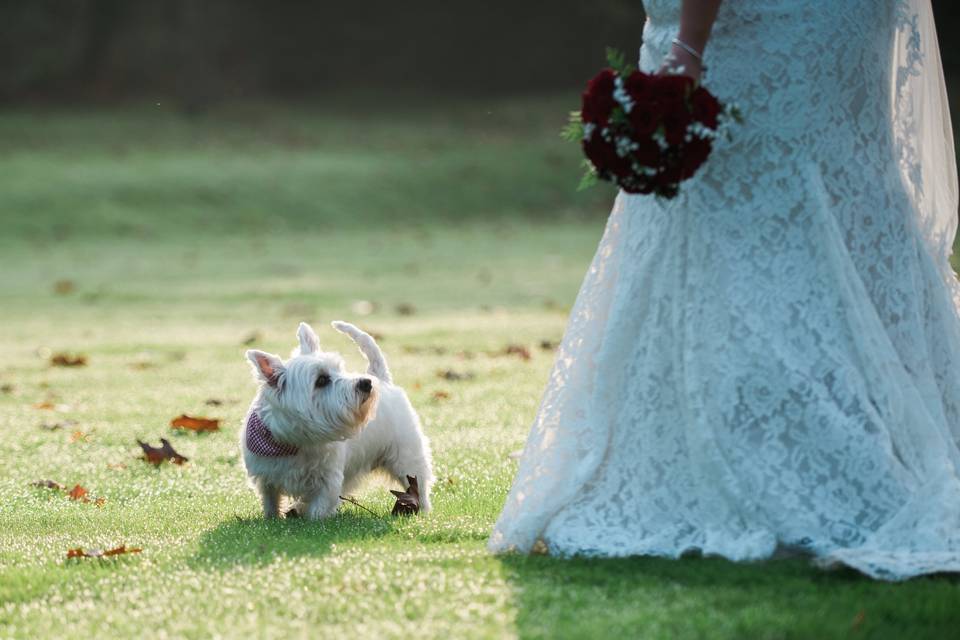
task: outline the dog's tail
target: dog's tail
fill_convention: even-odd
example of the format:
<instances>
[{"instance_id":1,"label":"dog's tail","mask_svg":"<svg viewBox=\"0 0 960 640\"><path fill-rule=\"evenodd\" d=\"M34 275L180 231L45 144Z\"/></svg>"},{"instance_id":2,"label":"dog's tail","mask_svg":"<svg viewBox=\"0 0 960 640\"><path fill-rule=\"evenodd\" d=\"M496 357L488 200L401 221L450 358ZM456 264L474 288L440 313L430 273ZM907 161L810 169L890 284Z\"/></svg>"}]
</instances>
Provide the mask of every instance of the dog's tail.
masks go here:
<instances>
[{"instance_id":1,"label":"dog's tail","mask_svg":"<svg viewBox=\"0 0 960 640\"><path fill-rule=\"evenodd\" d=\"M332 325L334 329L350 337L356 344L368 362L368 373L379 378L382 382L392 383L392 377L385 358L373 337L348 322L334 321Z\"/></svg>"}]
</instances>

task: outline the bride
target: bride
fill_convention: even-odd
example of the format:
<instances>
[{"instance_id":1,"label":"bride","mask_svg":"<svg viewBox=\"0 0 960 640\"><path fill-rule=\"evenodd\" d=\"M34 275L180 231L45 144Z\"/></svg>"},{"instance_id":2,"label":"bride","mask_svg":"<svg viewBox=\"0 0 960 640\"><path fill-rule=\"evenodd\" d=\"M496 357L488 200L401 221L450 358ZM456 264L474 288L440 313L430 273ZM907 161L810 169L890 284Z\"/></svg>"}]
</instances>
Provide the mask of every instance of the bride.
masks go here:
<instances>
[{"instance_id":1,"label":"bride","mask_svg":"<svg viewBox=\"0 0 960 640\"><path fill-rule=\"evenodd\" d=\"M810 553L823 565L846 564L876 578L896 580L931 572L960 570L960 288L948 262L956 229L957 198L956 165L930 0L648 0L640 67L651 73L669 66L699 78L702 60L710 67L704 83L722 100L737 103L745 119L673 201L620 193L580 292L509 497L488 544L492 550L611 556L642 554L675 557L693 550L737 560L765 559L781 549Z\"/></svg>"}]
</instances>

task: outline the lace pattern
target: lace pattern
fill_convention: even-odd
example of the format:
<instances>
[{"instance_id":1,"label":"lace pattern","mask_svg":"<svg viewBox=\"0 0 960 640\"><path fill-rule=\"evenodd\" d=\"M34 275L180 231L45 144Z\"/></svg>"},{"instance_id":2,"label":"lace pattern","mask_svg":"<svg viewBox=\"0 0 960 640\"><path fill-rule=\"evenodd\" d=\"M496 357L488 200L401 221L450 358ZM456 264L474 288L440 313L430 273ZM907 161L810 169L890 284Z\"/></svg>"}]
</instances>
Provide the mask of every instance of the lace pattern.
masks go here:
<instances>
[{"instance_id":1,"label":"lace pattern","mask_svg":"<svg viewBox=\"0 0 960 640\"><path fill-rule=\"evenodd\" d=\"M924 166L933 146L919 123L928 105L917 101L910 82L926 76L937 41L921 37L930 4L869 0L822 2L746 0L724 3L706 54L711 88L721 99L738 102L747 120L730 141L719 144L704 169L671 201L620 194L574 307L513 487L489 543L492 551L529 550L540 540L555 554L678 556L693 549L738 560L767 558L780 546L810 551L822 564L845 563L877 578L900 579L932 571L960 570L960 322L956 303L960 290L947 261L956 227L956 174L930 174ZM640 66L655 71L676 33L680 0L649 1Z\"/></svg>"}]
</instances>

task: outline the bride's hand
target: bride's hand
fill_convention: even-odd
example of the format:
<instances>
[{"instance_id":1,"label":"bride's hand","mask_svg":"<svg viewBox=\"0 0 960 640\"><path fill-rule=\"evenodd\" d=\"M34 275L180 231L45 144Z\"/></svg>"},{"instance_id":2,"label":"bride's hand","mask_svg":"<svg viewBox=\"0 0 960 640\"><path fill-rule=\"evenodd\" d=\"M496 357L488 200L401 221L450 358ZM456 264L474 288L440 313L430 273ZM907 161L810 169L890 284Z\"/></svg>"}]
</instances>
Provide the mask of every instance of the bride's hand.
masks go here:
<instances>
[{"instance_id":1,"label":"bride's hand","mask_svg":"<svg viewBox=\"0 0 960 640\"><path fill-rule=\"evenodd\" d=\"M702 63L694 56L680 47L674 44L657 73L658 75L671 74L679 74L691 77L694 81L699 83L702 73Z\"/></svg>"}]
</instances>

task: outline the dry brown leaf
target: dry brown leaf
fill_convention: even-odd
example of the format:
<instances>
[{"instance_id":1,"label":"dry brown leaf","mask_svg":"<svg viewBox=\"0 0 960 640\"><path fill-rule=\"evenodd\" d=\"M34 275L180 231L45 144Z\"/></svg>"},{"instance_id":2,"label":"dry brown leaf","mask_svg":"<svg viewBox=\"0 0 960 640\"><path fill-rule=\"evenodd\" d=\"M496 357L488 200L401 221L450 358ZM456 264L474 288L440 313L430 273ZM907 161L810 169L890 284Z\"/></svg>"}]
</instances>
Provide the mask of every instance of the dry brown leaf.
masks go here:
<instances>
[{"instance_id":1,"label":"dry brown leaf","mask_svg":"<svg viewBox=\"0 0 960 640\"><path fill-rule=\"evenodd\" d=\"M409 485L406 491L402 492L394 490L389 490L397 499L391 513L393 516L404 515L413 515L419 513L420 505L420 498L417 477L408 475L407 478Z\"/></svg>"},{"instance_id":2,"label":"dry brown leaf","mask_svg":"<svg viewBox=\"0 0 960 640\"><path fill-rule=\"evenodd\" d=\"M432 399L436 401L445 400L449 399L451 395L447 392L442 390L436 390L432 395Z\"/></svg>"},{"instance_id":3,"label":"dry brown leaf","mask_svg":"<svg viewBox=\"0 0 960 640\"><path fill-rule=\"evenodd\" d=\"M51 480L41 480L31 483L31 487L32 486L43 488L48 488L57 490L62 491L66 489L64 485L58 482Z\"/></svg>"},{"instance_id":4,"label":"dry brown leaf","mask_svg":"<svg viewBox=\"0 0 960 640\"><path fill-rule=\"evenodd\" d=\"M448 369L449 370L438 371L437 374L440 378L450 381L454 381L469 380L474 378L475 374L468 372L463 373Z\"/></svg>"},{"instance_id":5,"label":"dry brown leaf","mask_svg":"<svg viewBox=\"0 0 960 640\"><path fill-rule=\"evenodd\" d=\"M40 428L44 430L50 431L54 431L59 430L76 425L76 421L70 420L65 420L58 422L47 422L41 423Z\"/></svg>"},{"instance_id":6,"label":"dry brown leaf","mask_svg":"<svg viewBox=\"0 0 960 640\"><path fill-rule=\"evenodd\" d=\"M128 548L124 545L113 549L104 550L98 549L91 549L86 551L81 548L68 549L67 556L68 559L79 558L101 558L127 554L132 554L141 553L143 549L134 547Z\"/></svg>"},{"instance_id":7,"label":"dry brown leaf","mask_svg":"<svg viewBox=\"0 0 960 640\"><path fill-rule=\"evenodd\" d=\"M93 436L80 430L76 430L71 434L70 441L71 443L75 443L81 441L87 443L91 441Z\"/></svg>"},{"instance_id":8,"label":"dry brown leaf","mask_svg":"<svg viewBox=\"0 0 960 640\"><path fill-rule=\"evenodd\" d=\"M525 346L517 344L511 344L505 347L503 354L508 356L515 355L526 361L530 360L532 356L529 350Z\"/></svg>"},{"instance_id":9,"label":"dry brown leaf","mask_svg":"<svg viewBox=\"0 0 960 640\"><path fill-rule=\"evenodd\" d=\"M855 616L853 620L851 625L851 629L856 629L862 625L865 619L865 610L860 610Z\"/></svg>"},{"instance_id":10,"label":"dry brown leaf","mask_svg":"<svg viewBox=\"0 0 960 640\"><path fill-rule=\"evenodd\" d=\"M123 463L108 463L106 468L113 470L123 470L127 468L127 465Z\"/></svg>"},{"instance_id":11,"label":"dry brown leaf","mask_svg":"<svg viewBox=\"0 0 960 640\"><path fill-rule=\"evenodd\" d=\"M189 459L176 452L168 440L164 438L160 438L162 447L154 447L141 441L137 440L144 453L143 459L155 465L160 465L163 461L168 460L177 465L181 465L188 461Z\"/></svg>"},{"instance_id":12,"label":"dry brown leaf","mask_svg":"<svg viewBox=\"0 0 960 640\"><path fill-rule=\"evenodd\" d=\"M262 331L258 330L255 330L250 333L242 340L242 344L247 346L252 345L263 340L264 336Z\"/></svg>"},{"instance_id":13,"label":"dry brown leaf","mask_svg":"<svg viewBox=\"0 0 960 640\"><path fill-rule=\"evenodd\" d=\"M445 347L439 346L416 346L408 345L403 347L403 352L410 354L444 355L449 351Z\"/></svg>"},{"instance_id":14,"label":"dry brown leaf","mask_svg":"<svg viewBox=\"0 0 960 640\"><path fill-rule=\"evenodd\" d=\"M32 408L40 410L54 410L57 405L51 401L43 401L32 404Z\"/></svg>"},{"instance_id":15,"label":"dry brown leaf","mask_svg":"<svg viewBox=\"0 0 960 640\"><path fill-rule=\"evenodd\" d=\"M188 430L197 432L206 431L218 431L220 420L201 417L193 417L182 413L181 415L173 419L170 424L172 428Z\"/></svg>"},{"instance_id":16,"label":"dry brown leaf","mask_svg":"<svg viewBox=\"0 0 960 640\"><path fill-rule=\"evenodd\" d=\"M72 500L85 502L89 501L87 489L78 484L68 493L68 497Z\"/></svg>"},{"instance_id":17,"label":"dry brown leaf","mask_svg":"<svg viewBox=\"0 0 960 640\"><path fill-rule=\"evenodd\" d=\"M58 353L50 356L50 363L52 366L71 367L79 367L87 365L87 356L80 354L73 355L65 353Z\"/></svg>"},{"instance_id":18,"label":"dry brown leaf","mask_svg":"<svg viewBox=\"0 0 960 640\"><path fill-rule=\"evenodd\" d=\"M54 292L59 295L66 295L72 293L75 289L75 283L71 280L67 279L63 279L55 282L53 286Z\"/></svg>"}]
</instances>

